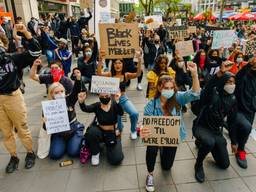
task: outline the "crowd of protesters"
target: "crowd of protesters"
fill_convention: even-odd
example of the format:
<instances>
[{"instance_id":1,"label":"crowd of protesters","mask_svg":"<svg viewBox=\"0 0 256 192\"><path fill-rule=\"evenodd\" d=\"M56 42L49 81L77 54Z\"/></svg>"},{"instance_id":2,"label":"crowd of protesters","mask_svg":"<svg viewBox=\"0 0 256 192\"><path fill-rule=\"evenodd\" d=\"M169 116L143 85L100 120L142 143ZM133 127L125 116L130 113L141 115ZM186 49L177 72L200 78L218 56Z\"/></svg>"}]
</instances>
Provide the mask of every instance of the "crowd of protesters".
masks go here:
<instances>
[{"instance_id":1,"label":"crowd of protesters","mask_svg":"<svg viewBox=\"0 0 256 192\"><path fill-rule=\"evenodd\" d=\"M67 18L64 14L42 15L40 19L33 18L25 25L20 17L16 17L14 26L8 20L4 20L1 26L0 41L0 119L1 123L0 130L3 136L3 142L11 157L6 169L6 173L12 173L18 168L19 160L16 149L15 135L16 132L27 151L25 162L25 168L30 169L35 165L36 155L32 149L32 139L27 120L27 113L23 95L25 91L25 85L22 79L24 68L30 67L30 79L46 85L48 100L65 99L71 130L51 135L48 145L41 138L46 130L45 122L48 120L42 115L43 124L40 130L38 152L40 158L60 159L66 154L72 157L81 157L82 140L86 140L87 146L91 151L91 163L95 166L100 163L100 143L105 143L107 150L107 158L110 164L119 165L125 157L122 150L121 136L124 128L121 116L126 112L130 117L130 139L137 140L137 124L140 116L135 106L126 95L126 89L132 79L138 78L137 90L142 91L143 72L146 73L146 96L148 100L144 110L144 116L181 116L180 137L182 142L186 136L186 130L182 115L190 109L197 116L194 120L192 129L198 151L195 166L195 177L198 182L204 182L205 176L203 165L206 156L211 153L218 167L226 170L230 164L227 147L231 147L239 166L244 169L248 167L245 149L252 127L256 110L256 52L255 48L256 36L255 26L239 24L231 28L238 37L230 48L210 49L213 40L212 31L203 25L197 25L197 32L191 33L182 40L192 40L194 52L191 56L182 57L174 45L181 39L171 39L166 22L155 29L151 29L142 24L140 31L140 40L141 49L136 51L134 58L105 60L105 50L101 49L94 34L89 34L88 23L92 16L91 12L87 9L87 15L82 11L80 18L72 17ZM148 174L146 180L146 191L155 191L153 174L158 150L159 150L162 170L170 170L174 163L177 147L168 147L148 146L146 152L146 161ZM106 93L99 94L99 101L89 105L86 100L90 88L93 75L120 78L120 92L113 95ZM78 101L82 112L95 113L95 119L86 131L83 122L78 122L75 111L75 105ZM150 135L150 129L142 128L140 132L142 139ZM231 146L227 146L227 142L223 134L224 129L228 132L231 142ZM40 55L45 55L47 59L47 65L43 65Z\"/></svg>"}]
</instances>

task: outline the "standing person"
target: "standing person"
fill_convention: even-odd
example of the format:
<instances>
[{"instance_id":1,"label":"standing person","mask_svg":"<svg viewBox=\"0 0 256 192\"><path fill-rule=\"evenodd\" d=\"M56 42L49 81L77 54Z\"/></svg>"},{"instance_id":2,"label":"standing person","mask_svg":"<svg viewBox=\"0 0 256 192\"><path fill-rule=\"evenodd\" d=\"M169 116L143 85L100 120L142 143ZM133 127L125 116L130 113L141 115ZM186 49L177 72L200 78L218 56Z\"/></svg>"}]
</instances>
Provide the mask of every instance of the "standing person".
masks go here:
<instances>
[{"instance_id":1,"label":"standing person","mask_svg":"<svg viewBox=\"0 0 256 192\"><path fill-rule=\"evenodd\" d=\"M55 49L55 60L59 60L62 64L63 69L66 77L67 75L68 77L69 72L70 74L71 68L72 58L72 54L68 49L68 41L66 39L62 38L60 39L59 40L59 48Z\"/></svg>"},{"instance_id":2,"label":"standing person","mask_svg":"<svg viewBox=\"0 0 256 192\"><path fill-rule=\"evenodd\" d=\"M191 73L193 81L192 90L187 91L183 92L178 91L175 84L175 80L167 74L160 76L157 83L156 93L154 99L150 100L147 104L144 109L144 116L181 116L182 118L181 106L195 100L198 100L200 95L200 87L197 73L197 69L196 64L192 63L188 63L188 69ZM153 177L154 168L158 151L160 148L160 153L161 165L163 170L170 170L173 164L175 158L177 147L165 147L151 146L147 146L146 155L146 161L148 173L146 180L146 190L150 192L155 191ZM181 122L180 133L181 140L184 140L186 136L186 132L183 119ZM141 131L141 137L144 138L150 135L150 132L148 128L143 128Z\"/></svg>"},{"instance_id":3,"label":"standing person","mask_svg":"<svg viewBox=\"0 0 256 192\"><path fill-rule=\"evenodd\" d=\"M250 132L251 132L256 110L256 57L254 56L249 62L246 66L245 66L237 73L236 78L236 87L235 94L237 99L238 105L238 112L236 115L236 120L230 123L232 124L230 125L235 127L235 131L231 133L233 136L231 140L232 147L236 155L236 159L238 164L241 168L247 168L247 164L245 146L249 137Z\"/></svg>"},{"instance_id":4,"label":"standing person","mask_svg":"<svg viewBox=\"0 0 256 192\"><path fill-rule=\"evenodd\" d=\"M68 22L65 17L65 15L66 14L63 13L59 14L59 20L60 18L59 25L57 31L57 38L60 38L58 39L62 38L67 39L68 26Z\"/></svg>"},{"instance_id":5,"label":"standing person","mask_svg":"<svg viewBox=\"0 0 256 192\"><path fill-rule=\"evenodd\" d=\"M165 55L159 55L156 60L154 68L150 71L148 72L147 77L148 82L147 93L146 97L150 99L154 97L155 94L157 89L156 87L158 80L159 77L161 73L167 73L169 74L171 78L175 79L175 71L170 67L168 67L169 60L167 56Z\"/></svg>"},{"instance_id":6,"label":"standing person","mask_svg":"<svg viewBox=\"0 0 256 192\"><path fill-rule=\"evenodd\" d=\"M17 129L19 138L20 138L22 143L25 146L27 153L25 160L25 168L28 169L32 168L34 166L36 157L32 149L32 137L27 124L27 113L25 104L24 99L19 88L20 86L20 81L18 77L18 73L27 66L32 64L35 59L40 56L41 52L39 43L33 38L30 32L26 28L23 24L16 24L14 27L15 31L22 33L25 37L26 41L28 41L28 50L23 53L18 53L11 55L6 55L6 50L8 46L8 40L5 35L1 34L0 37L0 101L0 120L1 124L0 129L3 135L4 144L7 150L11 156L11 158L6 168L6 173L12 173L18 168L19 160L17 156L16 148L16 144L14 132L14 127Z\"/></svg>"},{"instance_id":7,"label":"standing person","mask_svg":"<svg viewBox=\"0 0 256 192\"><path fill-rule=\"evenodd\" d=\"M78 21L79 26L81 30L84 29L88 30L88 23L91 18L92 18L92 14L89 8L87 10L88 14L89 12L89 17L85 17L85 15L84 11L81 11L80 13L80 17Z\"/></svg>"},{"instance_id":8,"label":"standing person","mask_svg":"<svg viewBox=\"0 0 256 192\"><path fill-rule=\"evenodd\" d=\"M86 137L87 141L92 153L91 164L95 166L99 165L100 147L100 142L104 142L106 144L107 152L107 158L110 164L115 165L119 165L124 157L122 150L122 146L121 141L120 132L117 127L118 116L122 116L124 112L120 104L119 103L119 99L121 95L120 93L116 94L113 100L110 94L103 93L99 94L99 98L100 102L97 102L90 105L87 105L84 103L86 98L86 92L81 92L78 96L80 107L82 111L91 113L95 113L96 120L97 124L89 128L88 133L87 131Z\"/></svg>"},{"instance_id":9,"label":"standing person","mask_svg":"<svg viewBox=\"0 0 256 192\"><path fill-rule=\"evenodd\" d=\"M79 38L81 33L79 25L75 17L73 16L71 19L71 23L70 21L69 25L71 36L72 46L72 50L73 54L75 54L77 58L78 57L79 51L78 45L79 41Z\"/></svg>"},{"instance_id":10,"label":"standing person","mask_svg":"<svg viewBox=\"0 0 256 192\"><path fill-rule=\"evenodd\" d=\"M119 59L113 60L112 63L111 67L111 71L107 72L102 72L103 63L103 59L105 54L106 53L102 50L100 54L99 59L97 70L97 74L100 76L115 77L120 79L120 89L121 93L120 102L119 102L122 107L124 111L128 113L130 117L131 127L131 139L136 141L137 137L137 133L136 128L139 116L139 114L137 110L133 104L128 98L125 93L126 85L127 81L131 79L137 78L141 73L141 52L137 50L135 57L138 59L137 72L135 73L126 72L124 68L124 64L123 60ZM121 116L119 116L118 119L118 126L119 130L122 130L123 128Z\"/></svg>"}]
</instances>

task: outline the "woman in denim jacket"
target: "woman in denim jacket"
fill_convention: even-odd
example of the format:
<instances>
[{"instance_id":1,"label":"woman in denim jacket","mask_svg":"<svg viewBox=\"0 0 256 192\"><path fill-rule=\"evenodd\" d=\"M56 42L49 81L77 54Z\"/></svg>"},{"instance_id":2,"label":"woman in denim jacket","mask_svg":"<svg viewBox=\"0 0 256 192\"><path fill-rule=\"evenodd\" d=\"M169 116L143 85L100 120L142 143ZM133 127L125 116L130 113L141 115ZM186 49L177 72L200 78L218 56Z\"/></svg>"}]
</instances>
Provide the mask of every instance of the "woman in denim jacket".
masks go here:
<instances>
[{"instance_id":1,"label":"woman in denim jacket","mask_svg":"<svg viewBox=\"0 0 256 192\"><path fill-rule=\"evenodd\" d=\"M182 119L182 111L181 113L182 106L192 101L199 99L200 95L200 86L197 71L197 67L195 63L189 62L188 65L188 69L191 73L192 78L193 82L192 89L188 91L182 92L178 91L174 80L168 74L160 76L157 85L157 91L154 99L148 102L144 109L144 116L181 116ZM168 147L148 146L146 153L146 162L148 171L148 175L146 181L146 190L150 192L154 190L153 175L154 167L156 160L158 149L160 149L160 153L161 165L163 170L170 170L173 164L175 158L177 147ZM186 136L186 131L183 119L181 120L180 135L181 140L184 140ZM141 138L147 137L150 133L149 128L143 128L141 132Z\"/></svg>"}]
</instances>

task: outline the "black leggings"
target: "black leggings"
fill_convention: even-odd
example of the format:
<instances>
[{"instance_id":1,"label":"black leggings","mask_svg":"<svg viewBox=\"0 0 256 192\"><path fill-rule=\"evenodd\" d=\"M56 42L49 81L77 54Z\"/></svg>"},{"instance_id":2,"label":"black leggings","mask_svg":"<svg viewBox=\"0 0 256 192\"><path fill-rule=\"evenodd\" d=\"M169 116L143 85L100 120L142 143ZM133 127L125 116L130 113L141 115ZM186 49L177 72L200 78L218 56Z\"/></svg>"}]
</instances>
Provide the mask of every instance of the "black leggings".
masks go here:
<instances>
[{"instance_id":1,"label":"black leggings","mask_svg":"<svg viewBox=\"0 0 256 192\"><path fill-rule=\"evenodd\" d=\"M103 130L102 130L97 126L94 126L90 127L87 133L86 138L91 151L92 155L95 155L99 153L100 151L100 143L103 142ZM106 147L107 154L107 158L110 164L113 165L119 165L122 161L124 157L122 150L121 138L117 138L117 144L111 147Z\"/></svg>"},{"instance_id":2,"label":"black leggings","mask_svg":"<svg viewBox=\"0 0 256 192\"><path fill-rule=\"evenodd\" d=\"M226 140L223 136L222 134L217 134L210 130L204 127L199 125L196 132L195 136L200 142L197 159L196 160L197 165L202 165L205 158L210 151L216 163L220 168L225 169L229 167L230 163L227 148L227 144Z\"/></svg>"},{"instance_id":3,"label":"black leggings","mask_svg":"<svg viewBox=\"0 0 256 192\"><path fill-rule=\"evenodd\" d=\"M160 150L160 152L161 166L163 170L170 170L173 164L175 158L177 147L162 147L152 146L148 146L146 152L146 160L147 168L148 172L153 172L155 164L158 151L159 148Z\"/></svg>"},{"instance_id":4,"label":"black leggings","mask_svg":"<svg viewBox=\"0 0 256 192\"><path fill-rule=\"evenodd\" d=\"M244 150L245 148L245 144L246 144L252 129L252 126L254 118L254 114L246 114L239 112L238 112L236 116L236 120L235 121L231 123L230 127L233 129L229 132L231 140L234 144L238 144L238 149L240 150Z\"/></svg>"}]
</instances>

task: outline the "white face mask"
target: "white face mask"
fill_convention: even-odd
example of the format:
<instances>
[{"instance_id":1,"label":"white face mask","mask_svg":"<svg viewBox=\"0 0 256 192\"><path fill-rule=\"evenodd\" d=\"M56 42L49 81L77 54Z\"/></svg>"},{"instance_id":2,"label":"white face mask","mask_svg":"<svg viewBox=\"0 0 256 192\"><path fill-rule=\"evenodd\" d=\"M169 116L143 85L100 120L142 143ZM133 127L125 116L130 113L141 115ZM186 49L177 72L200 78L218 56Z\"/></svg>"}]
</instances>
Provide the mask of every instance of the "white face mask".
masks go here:
<instances>
[{"instance_id":1,"label":"white face mask","mask_svg":"<svg viewBox=\"0 0 256 192\"><path fill-rule=\"evenodd\" d=\"M243 60L243 58L237 58L236 62L237 60L237 63L241 63Z\"/></svg>"},{"instance_id":2,"label":"white face mask","mask_svg":"<svg viewBox=\"0 0 256 192\"><path fill-rule=\"evenodd\" d=\"M235 84L230 85L232 84L227 84L224 86L224 90L229 94L233 94L235 90L236 86Z\"/></svg>"},{"instance_id":3,"label":"white face mask","mask_svg":"<svg viewBox=\"0 0 256 192\"><path fill-rule=\"evenodd\" d=\"M184 64L184 61L180 61L182 62L178 62L178 66L179 68L183 68Z\"/></svg>"},{"instance_id":4,"label":"white face mask","mask_svg":"<svg viewBox=\"0 0 256 192\"><path fill-rule=\"evenodd\" d=\"M65 93L62 93L58 94L54 94L54 99L58 100L59 99L64 99L65 97Z\"/></svg>"}]
</instances>

